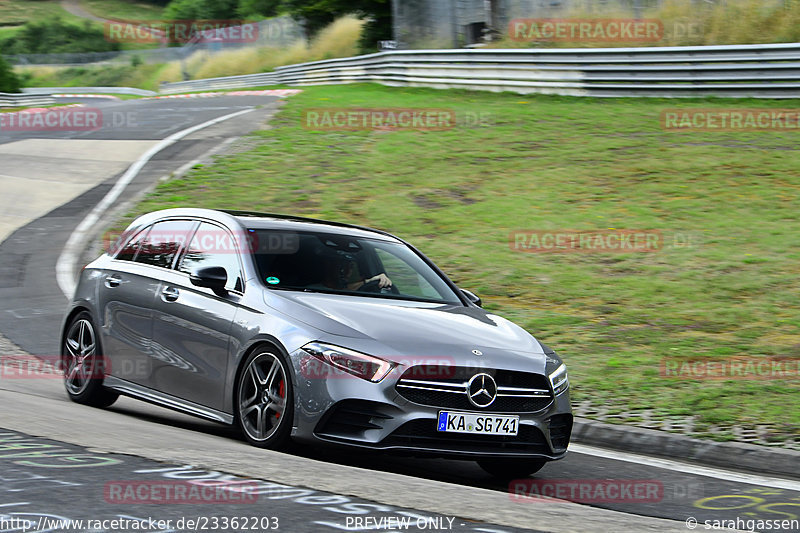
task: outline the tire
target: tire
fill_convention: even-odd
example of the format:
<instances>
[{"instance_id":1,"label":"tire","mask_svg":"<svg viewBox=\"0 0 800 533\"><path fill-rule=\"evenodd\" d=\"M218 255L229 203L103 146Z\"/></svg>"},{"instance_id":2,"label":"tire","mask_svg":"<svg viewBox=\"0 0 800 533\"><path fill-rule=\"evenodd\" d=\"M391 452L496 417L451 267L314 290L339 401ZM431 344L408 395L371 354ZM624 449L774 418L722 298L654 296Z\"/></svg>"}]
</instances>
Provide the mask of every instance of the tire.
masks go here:
<instances>
[{"instance_id":1,"label":"tire","mask_svg":"<svg viewBox=\"0 0 800 533\"><path fill-rule=\"evenodd\" d=\"M61 352L61 364L64 371L64 384L68 395L73 402L100 408L111 406L120 395L103 387L106 364L97 330L91 316L88 312L84 311L75 316L70 322L62 339Z\"/></svg>"},{"instance_id":2,"label":"tire","mask_svg":"<svg viewBox=\"0 0 800 533\"><path fill-rule=\"evenodd\" d=\"M518 459L510 458L508 459L483 459L477 461L478 465L485 471L496 478L504 480L508 480L527 477L539 471L548 461L537 459Z\"/></svg>"},{"instance_id":3,"label":"tire","mask_svg":"<svg viewBox=\"0 0 800 533\"><path fill-rule=\"evenodd\" d=\"M249 443L257 447L276 450L285 449L289 443L294 411L294 394L289 365L279 351L270 347L263 347L256 350L245 359L236 387L234 401L235 418L238 427Z\"/></svg>"}]
</instances>

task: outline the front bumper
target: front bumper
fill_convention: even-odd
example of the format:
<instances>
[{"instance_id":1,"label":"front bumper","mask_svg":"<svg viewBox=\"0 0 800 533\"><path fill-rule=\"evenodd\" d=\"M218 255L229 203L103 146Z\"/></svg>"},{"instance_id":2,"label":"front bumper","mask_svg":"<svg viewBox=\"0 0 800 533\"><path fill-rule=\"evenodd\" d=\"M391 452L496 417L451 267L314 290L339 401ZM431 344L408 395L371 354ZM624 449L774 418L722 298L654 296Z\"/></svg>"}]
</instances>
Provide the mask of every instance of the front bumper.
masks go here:
<instances>
[{"instance_id":1,"label":"front bumper","mask_svg":"<svg viewBox=\"0 0 800 533\"><path fill-rule=\"evenodd\" d=\"M562 458L566 453L572 427L572 417L568 391L556 396L548 406L536 412L508 412L520 416L519 434L513 437L437 432L438 411L467 411L463 409L418 404L405 399L395 388L401 371L397 369L379 383L372 383L345 373L319 372L319 366L309 372L309 357L301 350L292 355L295 379L295 418L292 436L297 440L414 455L466 458L518 457L554 460ZM468 412L482 412L477 407Z\"/></svg>"}]
</instances>

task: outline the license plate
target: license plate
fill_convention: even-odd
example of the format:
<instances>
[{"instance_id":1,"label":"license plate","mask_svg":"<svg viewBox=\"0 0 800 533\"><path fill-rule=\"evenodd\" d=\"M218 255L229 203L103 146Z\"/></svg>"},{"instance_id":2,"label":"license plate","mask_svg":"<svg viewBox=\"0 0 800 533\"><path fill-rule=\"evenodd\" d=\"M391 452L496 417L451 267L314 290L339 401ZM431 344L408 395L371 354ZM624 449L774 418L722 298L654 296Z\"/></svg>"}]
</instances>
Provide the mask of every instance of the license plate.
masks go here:
<instances>
[{"instance_id":1,"label":"license plate","mask_svg":"<svg viewBox=\"0 0 800 533\"><path fill-rule=\"evenodd\" d=\"M518 435L519 416L511 415L492 415L481 413L472 413L440 411L438 420L437 429L440 432L467 433L473 434L502 435L514 436Z\"/></svg>"}]
</instances>

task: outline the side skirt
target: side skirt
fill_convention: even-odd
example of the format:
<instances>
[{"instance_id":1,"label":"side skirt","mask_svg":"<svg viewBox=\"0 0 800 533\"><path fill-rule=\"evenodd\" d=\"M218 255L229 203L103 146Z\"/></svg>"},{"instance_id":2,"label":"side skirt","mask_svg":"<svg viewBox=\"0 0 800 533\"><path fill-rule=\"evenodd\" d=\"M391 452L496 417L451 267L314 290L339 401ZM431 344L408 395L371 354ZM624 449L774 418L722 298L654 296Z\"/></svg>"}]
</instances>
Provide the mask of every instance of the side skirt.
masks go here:
<instances>
[{"instance_id":1,"label":"side skirt","mask_svg":"<svg viewBox=\"0 0 800 533\"><path fill-rule=\"evenodd\" d=\"M232 415L172 396L134 383L112 376L106 375L102 384L107 388L121 394L198 417L225 424L232 425L235 419Z\"/></svg>"}]
</instances>

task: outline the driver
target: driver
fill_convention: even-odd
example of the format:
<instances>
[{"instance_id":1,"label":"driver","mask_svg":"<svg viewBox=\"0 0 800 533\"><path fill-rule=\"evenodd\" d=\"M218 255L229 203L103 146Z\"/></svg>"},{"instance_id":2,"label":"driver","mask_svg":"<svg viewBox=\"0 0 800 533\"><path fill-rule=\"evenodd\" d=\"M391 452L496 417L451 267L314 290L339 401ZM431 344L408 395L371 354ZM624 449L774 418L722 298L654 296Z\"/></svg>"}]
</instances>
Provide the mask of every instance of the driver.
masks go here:
<instances>
[{"instance_id":1,"label":"driver","mask_svg":"<svg viewBox=\"0 0 800 533\"><path fill-rule=\"evenodd\" d=\"M379 289L387 288L392 286L392 281L384 272L371 277L353 280L354 274L357 270L356 263L352 258L337 257L335 258L326 258L325 263L325 276L323 280L323 285L328 288L343 290L344 289L355 291L359 290L365 285L372 282L377 282Z\"/></svg>"}]
</instances>

